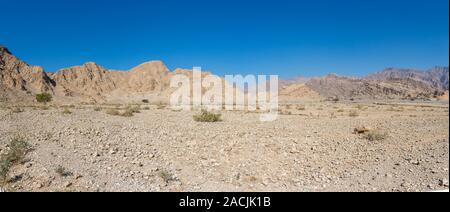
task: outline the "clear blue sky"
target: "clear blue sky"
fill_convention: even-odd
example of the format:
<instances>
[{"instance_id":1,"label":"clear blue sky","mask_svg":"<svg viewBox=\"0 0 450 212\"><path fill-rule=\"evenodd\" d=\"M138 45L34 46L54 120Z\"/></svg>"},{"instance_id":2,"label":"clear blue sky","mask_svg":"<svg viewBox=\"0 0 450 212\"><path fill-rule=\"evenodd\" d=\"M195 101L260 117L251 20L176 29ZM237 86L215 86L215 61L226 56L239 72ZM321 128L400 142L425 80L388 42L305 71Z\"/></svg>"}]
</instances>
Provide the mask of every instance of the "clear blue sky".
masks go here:
<instances>
[{"instance_id":1,"label":"clear blue sky","mask_svg":"<svg viewBox=\"0 0 450 212\"><path fill-rule=\"evenodd\" d=\"M0 0L1 23L0 28L0 43L8 47L14 54L31 64L43 66L47 72L89 61L94 61L108 68L126 70L143 62L154 60L163 60L169 68L201 66L218 74L270 74L279 73L281 77L322 75L331 72L343 75L360 75L390 67L427 69L436 65L449 66L449 0L385 0L369 1L347 0L300 0L246 1L242 0L212 1L187 1L163 0L159 1L133 0Z\"/></svg>"}]
</instances>

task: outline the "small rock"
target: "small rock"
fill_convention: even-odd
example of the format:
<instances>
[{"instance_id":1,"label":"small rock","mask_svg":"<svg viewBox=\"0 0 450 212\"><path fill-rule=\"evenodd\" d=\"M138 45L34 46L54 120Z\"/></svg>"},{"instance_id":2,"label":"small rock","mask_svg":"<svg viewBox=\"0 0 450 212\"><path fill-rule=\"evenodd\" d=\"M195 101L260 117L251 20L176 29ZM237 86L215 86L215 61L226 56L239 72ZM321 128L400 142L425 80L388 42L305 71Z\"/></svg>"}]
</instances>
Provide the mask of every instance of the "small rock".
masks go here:
<instances>
[{"instance_id":1,"label":"small rock","mask_svg":"<svg viewBox=\"0 0 450 212\"><path fill-rule=\"evenodd\" d=\"M65 183L64 185L66 188L72 186L72 183L70 182Z\"/></svg>"},{"instance_id":2,"label":"small rock","mask_svg":"<svg viewBox=\"0 0 450 212\"><path fill-rule=\"evenodd\" d=\"M439 185L445 187L449 187L449 180L447 179L442 179L439 181Z\"/></svg>"},{"instance_id":3,"label":"small rock","mask_svg":"<svg viewBox=\"0 0 450 212\"><path fill-rule=\"evenodd\" d=\"M411 160L410 163L414 165L420 165L420 162L417 160Z\"/></svg>"}]
</instances>

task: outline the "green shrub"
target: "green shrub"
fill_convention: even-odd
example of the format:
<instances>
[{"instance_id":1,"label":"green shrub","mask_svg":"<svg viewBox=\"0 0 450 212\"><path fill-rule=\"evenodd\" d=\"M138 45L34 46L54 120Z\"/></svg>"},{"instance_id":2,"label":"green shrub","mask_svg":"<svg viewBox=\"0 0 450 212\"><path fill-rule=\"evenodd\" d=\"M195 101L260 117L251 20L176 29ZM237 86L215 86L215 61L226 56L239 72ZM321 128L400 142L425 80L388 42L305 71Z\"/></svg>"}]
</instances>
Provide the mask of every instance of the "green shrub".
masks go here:
<instances>
[{"instance_id":1,"label":"green shrub","mask_svg":"<svg viewBox=\"0 0 450 212\"><path fill-rule=\"evenodd\" d=\"M217 114L209 112L203 109L199 115L193 115L194 121L199 122L217 122L221 121L221 114Z\"/></svg>"},{"instance_id":2,"label":"green shrub","mask_svg":"<svg viewBox=\"0 0 450 212\"><path fill-rule=\"evenodd\" d=\"M39 94L36 94L36 100L40 103L47 103L51 101L52 99L52 98L51 94L47 93L43 93Z\"/></svg>"},{"instance_id":3,"label":"green shrub","mask_svg":"<svg viewBox=\"0 0 450 212\"><path fill-rule=\"evenodd\" d=\"M21 163L30 149L30 145L25 141L23 137L19 136L15 136L11 141L9 145L10 146L10 150L5 155L1 156L0 161L0 183L2 183L3 184L6 180L9 171L12 166L16 164Z\"/></svg>"}]
</instances>

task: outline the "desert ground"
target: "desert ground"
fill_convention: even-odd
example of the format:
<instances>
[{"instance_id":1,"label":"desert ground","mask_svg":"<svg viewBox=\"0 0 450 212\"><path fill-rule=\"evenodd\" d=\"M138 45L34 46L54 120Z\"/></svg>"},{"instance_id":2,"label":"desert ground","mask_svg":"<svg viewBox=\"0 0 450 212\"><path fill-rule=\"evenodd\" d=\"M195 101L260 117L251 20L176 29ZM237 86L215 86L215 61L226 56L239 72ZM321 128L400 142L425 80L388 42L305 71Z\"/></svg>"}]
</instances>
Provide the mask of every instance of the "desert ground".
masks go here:
<instances>
[{"instance_id":1,"label":"desert ground","mask_svg":"<svg viewBox=\"0 0 450 212\"><path fill-rule=\"evenodd\" d=\"M222 121L209 123L197 122L192 118L200 111L176 111L162 105L143 104L135 106L131 116L120 116L128 105L70 105L64 106L46 105L1 105L0 110L0 154L3 158L12 150L11 141L20 139L30 145L21 161L9 168L1 185L2 191L217 191L421 191L448 190L449 168L449 102L410 102L406 103L346 102L316 101L281 105L281 114L275 122L260 122L258 112L232 111L221 111ZM113 109L119 111L119 115L112 113Z\"/></svg>"}]
</instances>

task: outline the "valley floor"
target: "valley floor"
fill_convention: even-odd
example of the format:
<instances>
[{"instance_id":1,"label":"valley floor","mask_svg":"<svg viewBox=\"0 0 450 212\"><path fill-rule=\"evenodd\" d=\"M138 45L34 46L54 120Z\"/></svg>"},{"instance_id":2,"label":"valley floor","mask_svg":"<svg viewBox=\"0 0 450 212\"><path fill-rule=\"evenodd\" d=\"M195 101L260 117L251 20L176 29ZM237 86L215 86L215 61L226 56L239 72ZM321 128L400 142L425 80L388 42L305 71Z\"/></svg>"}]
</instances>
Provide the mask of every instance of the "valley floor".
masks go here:
<instances>
[{"instance_id":1,"label":"valley floor","mask_svg":"<svg viewBox=\"0 0 450 212\"><path fill-rule=\"evenodd\" d=\"M21 134L32 147L23 162L12 167L8 174L8 181L1 187L8 191L426 191L448 189L449 169L449 105L389 105L315 102L302 105L283 106L283 114L276 121L265 123L259 121L259 113L222 112L223 121L214 123L195 122L192 117L199 112L158 109L154 106L128 117L106 115L106 107L99 111L87 106L78 106L68 109L71 113L63 114L64 109L51 107L47 110L27 107L22 112L0 107L0 155L6 155L10 148L8 144L16 134ZM363 127L382 132L382 138L370 140L364 135L354 134L354 129ZM67 173L61 175L61 168Z\"/></svg>"}]
</instances>

